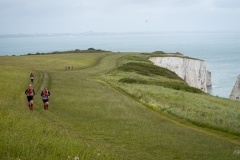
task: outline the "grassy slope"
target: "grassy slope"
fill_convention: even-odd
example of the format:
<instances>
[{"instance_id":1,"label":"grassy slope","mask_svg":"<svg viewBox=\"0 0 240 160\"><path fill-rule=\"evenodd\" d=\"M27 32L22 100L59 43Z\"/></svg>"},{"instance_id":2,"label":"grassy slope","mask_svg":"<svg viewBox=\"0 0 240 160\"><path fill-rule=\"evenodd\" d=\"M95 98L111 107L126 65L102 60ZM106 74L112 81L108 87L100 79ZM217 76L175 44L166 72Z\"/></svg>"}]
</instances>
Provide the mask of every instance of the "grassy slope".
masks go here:
<instances>
[{"instance_id":1,"label":"grassy slope","mask_svg":"<svg viewBox=\"0 0 240 160\"><path fill-rule=\"evenodd\" d=\"M42 112L43 107L40 98L40 92L43 86L47 86L51 89L51 79L50 74L46 71L57 70L63 70L67 60L72 66L71 59L75 59L75 63L74 67L84 68L93 65L101 55L97 56L94 54L89 54L84 57L88 60L82 59L82 55L58 55L42 56L34 57L36 56L13 57L1 57L0 62L2 71L0 75L1 85L0 84L1 96L0 100L1 104L1 118L0 122L1 129L0 136L1 140L0 151L0 159L64 159L78 157L84 159L97 159L102 152L97 149L92 147L85 143L82 139L74 137L70 131L64 129L64 125L69 125L57 118L50 112ZM28 112L26 99L24 92L29 82L29 75L31 71L36 75L36 80L34 87L37 93L35 97L35 104L33 113ZM105 159L112 159L110 155Z\"/></svg>"},{"instance_id":2,"label":"grassy slope","mask_svg":"<svg viewBox=\"0 0 240 160\"><path fill-rule=\"evenodd\" d=\"M166 72L162 68L158 69L151 66L150 62L146 65L144 69L139 68L139 62L145 63L146 57L145 55L142 55L137 58L131 55L129 55L122 58L123 63L127 63L127 65L124 64L105 78L112 83L115 83L117 81L118 88L120 88L125 92L143 102L149 107L161 113L165 112L174 116L185 120L199 126L209 128L226 132L239 136L240 135L239 124L239 101L232 101L228 99L215 97L204 93L197 89L192 87L187 86L185 82L177 78L173 79L176 73ZM124 66L128 66L127 72L122 72ZM133 63L128 63L129 59L136 62ZM159 71L163 76L159 76ZM199 93L197 94L191 94L193 93Z\"/></svg>"},{"instance_id":3,"label":"grassy slope","mask_svg":"<svg viewBox=\"0 0 240 160\"><path fill-rule=\"evenodd\" d=\"M74 54L52 55L37 56L3 57L0 58L0 66L2 71L0 75L0 92L2 96L0 100L1 109L0 122L1 129L0 136L0 159L68 159L72 159L76 156L85 159L204 159L237 159L240 157L233 154L235 147L239 146L239 137L232 138L228 135L224 137L222 133L211 132L191 125L186 122L175 118L171 119L167 116L163 116L165 113L156 109L151 109L151 106L157 107L164 107L170 110L175 110L174 107L167 108L168 104L172 101L176 104L179 100L174 101L174 95L186 96L186 95L199 98L198 102L205 103L203 99L208 98L212 100L212 104L216 104L223 99L220 98L212 99L208 96L201 98L201 95L180 92L170 89L159 88L160 93L156 91L156 86L153 87L140 84L122 84L117 80L124 76L139 76L132 73L113 72L116 66L120 64L119 58L127 54L121 54L99 53L97 54ZM27 106L26 98L23 93L29 81L29 76L31 72L35 73L36 79L34 87L37 92L34 100L35 104L33 113L29 113ZM44 111L42 105L39 94L43 86L48 86L51 93L51 97L49 111ZM66 65L74 66L74 70L69 71L63 70ZM159 94L168 97L157 102L155 96L159 97ZM139 94L141 96L140 100L134 96ZM233 102L224 100L224 103L230 104ZM189 103L187 98L180 101ZM181 112L180 117L186 116L181 114L187 112ZM10 89L10 92L4 92Z\"/></svg>"}]
</instances>

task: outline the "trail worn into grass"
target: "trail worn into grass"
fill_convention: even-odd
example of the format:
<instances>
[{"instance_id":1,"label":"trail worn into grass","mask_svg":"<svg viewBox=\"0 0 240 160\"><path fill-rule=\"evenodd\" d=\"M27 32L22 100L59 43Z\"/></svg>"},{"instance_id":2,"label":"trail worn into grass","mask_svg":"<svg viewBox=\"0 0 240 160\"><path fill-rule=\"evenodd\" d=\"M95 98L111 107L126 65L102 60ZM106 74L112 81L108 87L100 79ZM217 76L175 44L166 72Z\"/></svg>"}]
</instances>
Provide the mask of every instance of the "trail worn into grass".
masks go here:
<instances>
[{"instance_id":1,"label":"trail worn into grass","mask_svg":"<svg viewBox=\"0 0 240 160\"><path fill-rule=\"evenodd\" d=\"M39 74L39 78L38 76L39 81L35 88L36 88L37 93L38 92L41 92L43 88L48 86L49 84L49 74L45 71L40 70L39 72L38 70Z\"/></svg>"},{"instance_id":2,"label":"trail worn into grass","mask_svg":"<svg viewBox=\"0 0 240 160\"><path fill-rule=\"evenodd\" d=\"M48 86L49 84L49 74L46 72L42 72L43 80L42 85L41 83L40 89L41 89Z\"/></svg>"}]
</instances>

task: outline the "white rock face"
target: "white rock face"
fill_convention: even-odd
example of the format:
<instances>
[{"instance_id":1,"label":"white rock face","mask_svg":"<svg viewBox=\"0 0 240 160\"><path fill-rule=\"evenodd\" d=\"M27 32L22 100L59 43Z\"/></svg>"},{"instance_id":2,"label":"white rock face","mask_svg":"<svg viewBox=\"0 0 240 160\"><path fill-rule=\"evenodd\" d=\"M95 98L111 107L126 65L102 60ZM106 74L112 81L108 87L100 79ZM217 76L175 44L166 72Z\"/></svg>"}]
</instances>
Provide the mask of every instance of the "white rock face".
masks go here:
<instances>
[{"instance_id":1,"label":"white rock face","mask_svg":"<svg viewBox=\"0 0 240 160\"><path fill-rule=\"evenodd\" d=\"M206 79L207 77L206 85L208 86L212 86L211 76L211 72L209 71L207 71Z\"/></svg>"},{"instance_id":2,"label":"white rock face","mask_svg":"<svg viewBox=\"0 0 240 160\"><path fill-rule=\"evenodd\" d=\"M237 100L240 101L240 75L238 75L236 82L229 97L229 98L233 100Z\"/></svg>"},{"instance_id":3,"label":"white rock face","mask_svg":"<svg viewBox=\"0 0 240 160\"><path fill-rule=\"evenodd\" d=\"M202 90L203 91L207 93L207 74L206 65L205 61L192 59L181 57L152 57L148 60L152 61L155 65L165 68L166 68L174 72L180 77L188 83L188 85Z\"/></svg>"}]
</instances>

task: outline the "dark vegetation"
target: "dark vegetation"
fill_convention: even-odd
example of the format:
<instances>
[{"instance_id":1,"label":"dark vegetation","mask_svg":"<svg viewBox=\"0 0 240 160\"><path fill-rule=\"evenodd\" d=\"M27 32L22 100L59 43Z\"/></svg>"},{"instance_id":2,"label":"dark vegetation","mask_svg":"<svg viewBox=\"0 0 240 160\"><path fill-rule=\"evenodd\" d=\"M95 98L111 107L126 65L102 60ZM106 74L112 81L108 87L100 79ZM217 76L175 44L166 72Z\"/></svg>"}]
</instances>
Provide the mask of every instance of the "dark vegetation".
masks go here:
<instances>
[{"instance_id":1,"label":"dark vegetation","mask_svg":"<svg viewBox=\"0 0 240 160\"><path fill-rule=\"evenodd\" d=\"M134 61L129 63L124 64L117 69L122 71L129 72L134 72L141 75L154 77L155 76L161 76L170 79L170 81L162 81L157 78L153 79L146 79L124 77L118 81L124 83L129 83L152 85L162 86L167 88L171 88L177 90L185 91L193 93L205 93L199 89L190 86L182 79L175 73L165 68L160 67L154 65L145 58L138 57L132 56L128 56L130 57L126 57L127 60ZM145 62L147 63L142 63Z\"/></svg>"},{"instance_id":2,"label":"dark vegetation","mask_svg":"<svg viewBox=\"0 0 240 160\"><path fill-rule=\"evenodd\" d=\"M177 74L165 68L159 67L152 64L142 63L137 63L131 62L133 63L129 63L122 65L124 66L119 67L118 69L125 71L134 71L138 73L143 75L150 76L157 75L166 77L172 79L177 79L181 81L183 81Z\"/></svg>"},{"instance_id":3,"label":"dark vegetation","mask_svg":"<svg viewBox=\"0 0 240 160\"><path fill-rule=\"evenodd\" d=\"M155 80L145 80L141 79L127 78L123 78L119 80L119 82L128 83L142 84L151 85L155 85L162 86L166 88L171 88L177 90L185 91L193 93L202 93L204 92L199 89L189 86L185 83L181 82L163 82Z\"/></svg>"},{"instance_id":4,"label":"dark vegetation","mask_svg":"<svg viewBox=\"0 0 240 160\"><path fill-rule=\"evenodd\" d=\"M102 50L100 49L89 48L86 50L82 50L78 49L67 51L55 51L47 53L42 53L38 52L35 54L29 53L26 55L37 55L52 54L60 54L75 53L92 53L107 52L111 52L109 51Z\"/></svg>"},{"instance_id":5,"label":"dark vegetation","mask_svg":"<svg viewBox=\"0 0 240 160\"><path fill-rule=\"evenodd\" d=\"M156 55L156 57L171 56L171 57L174 56L185 56L183 54L178 52L174 53L167 53L163 51L155 51L151 53L143 53L141 54L146 54L152 56L150 57L155 57Z\"/></svg>"},{"instance_id":6,"label":"dark vegetation","mask_svg":"<svg viewBox=\"0 0 240 160\"><path fill-rule=\"evenodd\" d=\"M155 51L151 53L142 53L148 55L151 57L179 57L191 59L197 60L201 60L199 59L190 57L186 56L185 56L181 53L178 52L174 53L168 53L161 51Z\"/></svg>"},{"instance_id":7,"label":"dark vegetation","mask_svg":"<svg viewBox=\"0 0 240 160\"><path fill-rule=\"evenodd\" d=\"M151 62L147 59L149 58L145 58L137 56L127 56L125 59L132 62L140 62L149 63ZM142 53L145 55L148 55L146 54Z\"/></svg>"}]
</instances>

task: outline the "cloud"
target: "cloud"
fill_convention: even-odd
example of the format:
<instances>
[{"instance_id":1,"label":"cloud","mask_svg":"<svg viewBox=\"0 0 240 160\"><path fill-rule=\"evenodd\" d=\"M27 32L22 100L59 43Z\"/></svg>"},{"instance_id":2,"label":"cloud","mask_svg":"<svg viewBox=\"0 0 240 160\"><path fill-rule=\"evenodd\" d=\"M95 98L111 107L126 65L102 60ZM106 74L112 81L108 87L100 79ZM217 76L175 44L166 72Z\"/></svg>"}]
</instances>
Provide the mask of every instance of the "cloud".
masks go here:
<instances>
[{"instance_id":1,"label":"cloud","mask_svg":"<svg viewBox=\"0 0 240 160\"><path fill-rule=\"evenodd\" d=\"M239 23L237 19L240 15L240 1L236 0L152 0L80 0L33 0L10 0L6 1L0 0L0 32L4 33L17 32L34 32L73 32L96 31L104 32L107 31L113 32L130 31L170 31L174 30L191 31L200 30L204 31L211 30L238 30L240 27Z\"/></svg>"},{"instance_id":2,"label":"cloud","mask_svg":"<svg viewBox=\"0 0 240 160\"><path fill-rule=\"evenodd\" d=\"M217 8L221 8L230 9L228 8L233 9L239 9L240 7L240 1L238 0L214 0L213 2L213 6L215 6Z\"/></svg>"}]
</instances>

